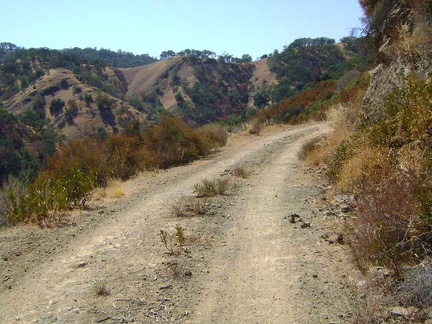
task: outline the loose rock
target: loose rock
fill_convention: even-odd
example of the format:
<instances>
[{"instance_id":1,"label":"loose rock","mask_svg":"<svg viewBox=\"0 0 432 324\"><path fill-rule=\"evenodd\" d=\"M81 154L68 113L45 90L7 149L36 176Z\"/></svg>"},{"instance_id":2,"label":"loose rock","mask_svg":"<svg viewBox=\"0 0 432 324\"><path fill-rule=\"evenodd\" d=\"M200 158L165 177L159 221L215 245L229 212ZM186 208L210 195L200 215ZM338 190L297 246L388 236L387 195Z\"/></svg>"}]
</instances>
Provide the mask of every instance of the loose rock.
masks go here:
<instances>
[{"instance_id":1,"label":"loose rock","mask_svg":"<svg viewBox=\"0 0 432 324\"><path fill-rule=\"evenodd\" d=\"M301 224L301 228L307 228L311 227L311 224L307 222L305 222Z\"/></svg>"},{"instance_id":2,"label":"loose rock","mask_svg":"<svg viewBox=\"0 0 432 324\"><path fill-rule=\"evenodd\" d=\"M84 267L88 264L85 262L79 262L77 266L78 266L79 268Z\"/></svg>"}]
</instances>

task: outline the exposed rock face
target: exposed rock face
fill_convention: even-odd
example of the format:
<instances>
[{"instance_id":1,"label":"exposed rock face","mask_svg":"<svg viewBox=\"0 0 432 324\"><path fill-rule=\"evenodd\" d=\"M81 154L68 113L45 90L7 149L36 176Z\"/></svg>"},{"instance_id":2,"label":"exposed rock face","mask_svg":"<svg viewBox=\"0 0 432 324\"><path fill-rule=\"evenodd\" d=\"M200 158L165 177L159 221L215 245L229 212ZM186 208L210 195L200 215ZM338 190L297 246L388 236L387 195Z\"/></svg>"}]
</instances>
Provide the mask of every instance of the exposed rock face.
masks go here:
<instances>
[{"instance_id":1,"label":"exposed rock face","mask_svg":"<svg viewBox=\"0 0 432 324\"><path fill-rule=\"evenodd\" d=\"M413 73L423 78L432 74L432 50L431 46L432 42L430 31L429 15L422 6L402 1L395 1L392 6L385 10L377 5L370 19L372 38L380 44L377 57L381 63L371 72L371 82L363 101L363 107L362 111L364 120L369 123L376 121L382 116L385 102L390 93L395 89L403 86L407 76Z\"/></svg>"},{"instance_id":2,"label":"exposed rock face","mask_svg":"<svg viewBox=\"0 0 432 324\"><path fill-rule=\"evenodd\" d=\"M413 73L423 78L424 78L432 74L432 52L427 53L425 52L414 62L409 61L406 56L401 55L394 59L388 64L379 64L375 69L371 71L371 79L370 84L362 103L362 114L365 122L372 123L376 121L382 116L385 102L394 89L402 87L404 84L407 76Z\"/></svg>"},{"instance_id":3,"label":"exposed rock face","mask_svg":"<svg viewBox=\"0 0 432 324\"><path fill-rule=\"evenodd\" d=\"M402 59L397 59L387 65L383 64L379 64L375 69L371 71L371 81L362 103L363 107L362 111L363 117L366 122L372 122L378 120L382 115L385 101L389 94L396 88L402 86L406 76L411 72L409 65Z\"/></svg>"}]
</instances>

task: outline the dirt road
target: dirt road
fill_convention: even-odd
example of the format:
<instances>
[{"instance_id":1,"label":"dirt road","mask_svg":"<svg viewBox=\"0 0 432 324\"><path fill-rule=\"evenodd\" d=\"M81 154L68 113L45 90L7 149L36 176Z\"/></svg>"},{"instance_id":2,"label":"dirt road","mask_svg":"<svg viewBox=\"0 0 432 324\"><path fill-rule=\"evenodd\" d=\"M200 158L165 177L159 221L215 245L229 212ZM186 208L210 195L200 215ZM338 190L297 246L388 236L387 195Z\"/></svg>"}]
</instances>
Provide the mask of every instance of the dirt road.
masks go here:
<instances>
[{"instance_id":1,"label":"dirt road","mask_svg":"<svg viewBox=\"0 0 432 324\"><path fill-rule=\"evenodd\" d=\"M163 322L188 323L349 323L350 311L345 284L350 268L347 264L348 253L342 244L328 244L325 238L337 233L339 217L324 217L320 210L323 188L314 175L308 174L296 155L306 140L331 130L327 123L297 126L290 129L279 127L268 128L261 136L243 135L231 138L229 144L213 156L182 167L140 175L125 184L128 195L118 200L105 200L93 202L91 210L72 214L61 227L43 230L26 226L0 229L0 281L0 323L119 323L123 322L152 323ZM208 215L179 218L170 213L172 204L183 197L193 195L194 186L203 179L228 178L233 186L228 195L212 199ZM176 226L182 226L185 238L184 246L175 245L171 255L162 243L158 234L162 229L173 236ZM232 173L239 166L249 171L246 179L235 178ZM296 212L303 220L292 224L287 216Z\"/></svg>"}]
</instances>

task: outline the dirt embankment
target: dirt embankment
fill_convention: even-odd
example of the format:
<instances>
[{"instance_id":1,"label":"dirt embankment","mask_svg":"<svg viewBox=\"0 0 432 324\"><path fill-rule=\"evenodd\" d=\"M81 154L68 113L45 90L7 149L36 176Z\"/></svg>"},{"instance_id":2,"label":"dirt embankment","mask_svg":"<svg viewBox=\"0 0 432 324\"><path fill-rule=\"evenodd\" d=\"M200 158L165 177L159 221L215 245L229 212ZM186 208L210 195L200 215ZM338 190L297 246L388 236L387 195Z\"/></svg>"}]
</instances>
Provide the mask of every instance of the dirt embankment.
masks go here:
<instances>
[{"instance_id":1,"label":"dirt embankment","mask_svg":"<svg viewBox=\"0 0 432 324\"><path fill-rule=\"evenodd\" d=\"M0 322L45 323L97 322L104 323L134 322L143 323L169 322L182 323L339 323L349 321L351 312L346 282L351 270L347 263L348 253L342 244L328 244L328 237L337 233L338 217L325 216L320 206L324 188L315 175L308 174L296 155L305 140L331 130L327 124L309 124L288 129L281 127L268 128L261 136L244 135L232 137L227 145L212 157L184 166L139 176L125 184L130 195L115 201L95 201L91 210L73 214L62 227L44 230L23 226L0 230L0 268L1 287ZM193 196L194 185L202 180L227 177L232 185L229 195L212 199L207 215L182 218L171 216L170 208L174 202L184 196ZM185 246L173 245L174 254L170 254L161 242L159 235L161 229L173 236L176 225L181 227L185 237ZM246 179L234 177L232 172L240 166L249 172ZM301 217L291 224L289 214L297 213Z\"/></svg>"}]
</instances>

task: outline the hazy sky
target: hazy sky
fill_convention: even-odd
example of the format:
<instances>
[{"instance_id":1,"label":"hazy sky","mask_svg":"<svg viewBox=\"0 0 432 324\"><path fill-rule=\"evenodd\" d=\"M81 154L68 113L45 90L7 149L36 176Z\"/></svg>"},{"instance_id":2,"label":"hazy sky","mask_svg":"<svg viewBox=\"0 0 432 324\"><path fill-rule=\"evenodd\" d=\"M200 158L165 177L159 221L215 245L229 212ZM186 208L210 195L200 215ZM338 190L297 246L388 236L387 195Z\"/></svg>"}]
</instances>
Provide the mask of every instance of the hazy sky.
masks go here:
<instances>
[{"instance_id":1,"label":"hazy sky","mask_svg":"<svg viewBox=\"0 0 432 324\"><path fill-rule=\"evenodd\" d=\"M176 52L187 48L200 50L207 49L220 54L226 52L238 57L246 53L255 58L289 44L295 39L305 37L329 37L337 40L350 34L352 28L361 27L360 19L363 14L357 0L168 0L0 0L0 9L2 13L0 21L0 42L10 42L26 48L35 47L46 47L54 49L78 47L92 47L110 49L115 51L119 49L137 54L148 54L158 57L163 50L172 50Z\"/></svg>"}]
</instances>

